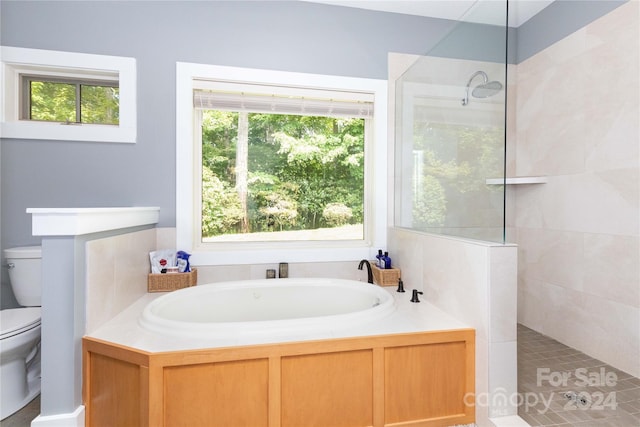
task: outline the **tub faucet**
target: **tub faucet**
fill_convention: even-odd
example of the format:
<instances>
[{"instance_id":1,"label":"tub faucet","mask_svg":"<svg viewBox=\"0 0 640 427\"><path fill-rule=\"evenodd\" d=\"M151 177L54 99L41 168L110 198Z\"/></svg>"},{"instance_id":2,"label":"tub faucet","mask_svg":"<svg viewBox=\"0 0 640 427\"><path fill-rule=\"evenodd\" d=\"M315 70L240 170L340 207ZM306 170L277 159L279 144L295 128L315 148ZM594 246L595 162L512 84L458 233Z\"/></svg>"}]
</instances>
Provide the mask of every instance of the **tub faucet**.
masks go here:
<instances>
[{"instance_id":1,"label":"tub faucet","mask_svg":"<svg viewBox=\"0 0 640 427\"><path fill-rule=\"evenodd\" d=\"M358 269L361 270L363 269L363 265L366 265L367 269L367 271L368 283L373 284L373 276L371 266L368 260L364 259L362 260L361 260L358 266Z\"/></svg>"}]
</instances>

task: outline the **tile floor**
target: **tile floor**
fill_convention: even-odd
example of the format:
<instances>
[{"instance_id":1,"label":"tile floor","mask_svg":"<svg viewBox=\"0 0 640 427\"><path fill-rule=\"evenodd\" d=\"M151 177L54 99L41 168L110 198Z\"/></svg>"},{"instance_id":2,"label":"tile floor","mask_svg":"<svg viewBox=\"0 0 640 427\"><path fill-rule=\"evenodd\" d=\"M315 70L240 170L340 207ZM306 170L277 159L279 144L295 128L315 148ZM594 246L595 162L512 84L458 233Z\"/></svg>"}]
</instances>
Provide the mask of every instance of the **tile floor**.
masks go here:
<instances>
[{"instance_id":1,"label":"tile floor","mask_svg":"<svg viewBox=\"0 0 640 427\"><path fill-rule=\"evenodd\" d=\"M518 390L522 403L517 414L532 426L629 427L640 427L640 380L630 375L522 325L518 325Z\"/></svg>"},{"instance_id":2,"label":"tile floor","mask_svg":"<svg viewBox=\"0 0 640 427\"><path fill-rule=\"evenodd\" d=\"M40 396L38 396L23 408L17 412L1 421L0 422L0 427L28 427L31 425L31 421L35 418L40 414Z\"/></svg>"}]
</instances>

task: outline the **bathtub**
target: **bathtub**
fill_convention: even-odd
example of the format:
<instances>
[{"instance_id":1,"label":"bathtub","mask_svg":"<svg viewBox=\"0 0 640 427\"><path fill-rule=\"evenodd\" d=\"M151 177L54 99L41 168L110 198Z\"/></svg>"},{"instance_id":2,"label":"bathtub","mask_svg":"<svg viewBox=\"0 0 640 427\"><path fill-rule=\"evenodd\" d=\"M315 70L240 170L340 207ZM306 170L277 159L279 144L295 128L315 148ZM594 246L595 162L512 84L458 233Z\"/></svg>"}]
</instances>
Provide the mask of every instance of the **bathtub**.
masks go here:
<instances>
[{"instance_id":1,"label":"bathtub","mask_svg":"<svg viewBox=\"0 0 640 427\"><path fill-rule=\"evenodd\" d=\"M144 427L185 425L230 426L332 426L451 425L468 424L475 422L475 406L463 397L475 395L475 331L425 301L419 304L410 302L411 293L402 293L361 282L331 279L269 279L201 285L163 295L147 294L83 340L83 397L86 426L129 425Z\"/></svg>"},{"instance_id":2,"label":"bathtub","mask_svg":"<svg viewBox=\"0 0 640 427\"><path fill-rule=\"evenodd\" d=\"M165 295L147 304L138 320L143 329L166 335L195 338L225 337L278 336L326 332L361 326L391 314L395 310L394 297L381 287L353 280L322 278L298 278L294 279L270 279L224 282L197 286L176 291Z\"/></svg>"}]
</instances>

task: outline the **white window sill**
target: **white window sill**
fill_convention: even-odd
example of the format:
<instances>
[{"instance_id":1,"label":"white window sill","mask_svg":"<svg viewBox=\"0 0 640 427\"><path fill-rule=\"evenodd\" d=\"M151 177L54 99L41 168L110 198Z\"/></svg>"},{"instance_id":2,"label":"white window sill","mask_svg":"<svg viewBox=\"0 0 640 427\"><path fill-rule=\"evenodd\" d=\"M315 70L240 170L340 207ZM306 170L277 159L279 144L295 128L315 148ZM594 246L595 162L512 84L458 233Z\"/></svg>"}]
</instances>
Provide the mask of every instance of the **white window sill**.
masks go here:
<instances>
[{"instance_id":1,"label":"white window sill","mask_svg":"<svg viewBox=\"0 0 640 427\"><path fill-rule=\"evenodd\" d=\"M25 121L20 121L16 122L6 122L0 123L0 135L4 138L51 140L80 141L105 142L128 143L136 143L136 128L125 128L121 126L103 125L89 125L85 124L79 125L69 125L58 123L45 123L41 122L37 123Z\"/></svg>"}]
</instances>

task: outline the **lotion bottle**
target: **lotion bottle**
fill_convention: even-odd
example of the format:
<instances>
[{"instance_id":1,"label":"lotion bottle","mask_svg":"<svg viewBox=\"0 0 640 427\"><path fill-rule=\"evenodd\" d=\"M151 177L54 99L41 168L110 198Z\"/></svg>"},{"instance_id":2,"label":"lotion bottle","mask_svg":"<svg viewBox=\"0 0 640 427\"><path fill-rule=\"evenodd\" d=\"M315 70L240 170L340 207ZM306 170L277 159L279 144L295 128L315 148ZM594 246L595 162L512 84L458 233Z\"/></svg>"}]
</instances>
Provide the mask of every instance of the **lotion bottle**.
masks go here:
<instances>
[{"instance_id":1,"label":"lotion bottle","mask_svg":"<svg viewBox=\"0 0 640 427\"><path fill-rule=\"evenodd\" d=\"M391 259L388 255L388 252L384 252L384 257L383 255L384 261L384 267L385 269L389 269L392 268Z\"/></svg>"}]
</instances>

